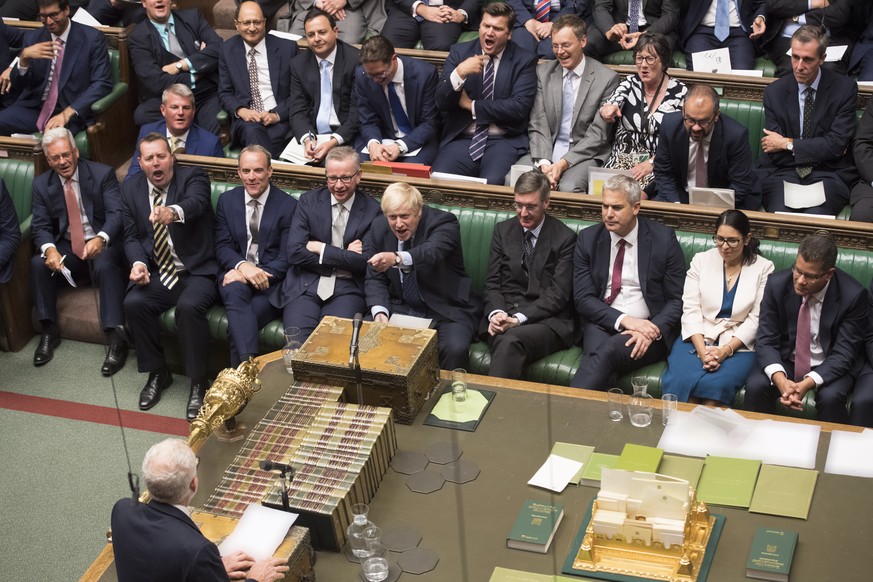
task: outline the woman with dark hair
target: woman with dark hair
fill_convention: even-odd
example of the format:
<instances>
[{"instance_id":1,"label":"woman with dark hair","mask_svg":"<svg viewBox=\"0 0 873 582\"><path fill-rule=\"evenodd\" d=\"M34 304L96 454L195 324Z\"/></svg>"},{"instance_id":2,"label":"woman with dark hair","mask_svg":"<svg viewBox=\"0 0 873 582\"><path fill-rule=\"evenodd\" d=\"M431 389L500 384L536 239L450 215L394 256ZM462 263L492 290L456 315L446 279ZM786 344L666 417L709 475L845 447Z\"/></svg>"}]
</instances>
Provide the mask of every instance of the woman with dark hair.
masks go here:
<instances>
[{"instance_id":1,"label":"woman with dark hair","mask_svg":"<svg viewBox=\"0 0 873 582\"><path fill-rule=\"evenodd\" d=\"M758 254L759 241L751 235L750 221L742 211L730 209L722 213L716 220L714 237L715 248L696 254L692 259L684 287L681 337L677 339L668 358L668 368L662 379L662 392L676 394L679 400L716 405L730 405L754 365L755 355L753 351L759 321L759 309L767 279L774 270L774 263Z\"/></svg>"},{"instance_id":2,"label":"woman with dark hair","mask_svg":"<svg viewBox=\"0 0 873 582\"><path fill-rule=\"evenodd\" d=\"M637 71L636 75L626 77L601 107L600 115L608 124L620 120L616 131L612 152L604 167L631 170L633 177L645 188L652 180L655 153L660 125L664 114L680 110L687 90L685 85L667 74L667 70L673 61L669 43L663 35L647 32L640 36L633 52Z\"/></svg>"}]
</instances>

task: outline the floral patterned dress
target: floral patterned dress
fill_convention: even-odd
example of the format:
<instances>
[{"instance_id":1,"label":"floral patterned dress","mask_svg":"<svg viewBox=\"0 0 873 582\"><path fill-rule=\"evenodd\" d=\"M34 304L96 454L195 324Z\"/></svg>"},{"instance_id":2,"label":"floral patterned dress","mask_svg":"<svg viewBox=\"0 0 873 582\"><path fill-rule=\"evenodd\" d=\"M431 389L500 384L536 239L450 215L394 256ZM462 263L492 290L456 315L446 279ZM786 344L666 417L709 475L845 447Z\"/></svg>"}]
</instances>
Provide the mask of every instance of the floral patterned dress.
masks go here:
<instances>
[{"instance_id":1,"label":"floral patterned dress","mask_svg":"<svg viewBox=\"0 0 873 582\"><path fill-rule=\"evenodd\" d=\"M638 163L636 156L640 154L648 154L649 158L654 157L657 146L659 130L664 114L681 110L687 90L684 84L672 77L668 80L665 95L655 112L649 112L645 98L644 85L637 74L624 79L604 104L614 104L620 108L622 116L618 121L612 152L605 165L606 168L629 169ZM641 179L641 187L645 188L653 178L653 172Z\"/></svg>"}]
</instances>

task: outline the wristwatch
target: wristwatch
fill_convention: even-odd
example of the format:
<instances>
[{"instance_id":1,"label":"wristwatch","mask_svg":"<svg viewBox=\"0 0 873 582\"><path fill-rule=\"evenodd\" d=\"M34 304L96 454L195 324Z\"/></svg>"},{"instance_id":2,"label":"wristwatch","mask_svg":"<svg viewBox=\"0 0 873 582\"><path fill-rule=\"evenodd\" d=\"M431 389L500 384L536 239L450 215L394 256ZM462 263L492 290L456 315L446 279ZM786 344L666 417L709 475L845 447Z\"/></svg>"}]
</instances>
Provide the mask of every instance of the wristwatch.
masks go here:
<instances>
[{"instance_id":1,"label":"wristwatch","mask_svg":"<svg viewBox=\"0 0 873 582\"><path fill-rule=\"evenodd\" d=\"M792 152L794 151L794 147L793 140L789 138L788 142L785 147L787 151Z\"/></svg>"},{"instance_id":2,"label":"wristwatch","mask_svg":"<svg viewBox=\"0 0 873 582\"><path fill-rule=\"evenodd\" d=\"M175 65L176 69L181 72L183 67L181 61L179 61L175 63Z\"/></svg>"}]
</instances>

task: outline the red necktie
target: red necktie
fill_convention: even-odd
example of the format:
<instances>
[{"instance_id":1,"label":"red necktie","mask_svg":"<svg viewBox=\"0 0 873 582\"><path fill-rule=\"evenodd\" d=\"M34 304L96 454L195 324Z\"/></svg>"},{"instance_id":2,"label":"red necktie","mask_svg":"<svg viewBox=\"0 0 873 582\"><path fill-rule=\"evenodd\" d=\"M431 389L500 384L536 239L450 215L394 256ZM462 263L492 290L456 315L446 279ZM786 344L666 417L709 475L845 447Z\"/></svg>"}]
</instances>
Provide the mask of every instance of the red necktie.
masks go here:
<instances>
[{"instance_id":1,"label":"red necktie","mask_svg":"<svg viewBox=\"0 0 873 582\"><path fill-rule=\"evenodd\" d=\"M71 244L74 254L81 259L84 255L85 246L84 233L84 229L81 217L80 209L76 195L72 187L72 180L66 180L64 191L69 224L69 230L71 238Z\"/></svg>"},{"instance_id":2,"label":"red necktie","mask_svg":"<svg viewBox=\"0 0 873 582\"><path fill-rule=\"evenodd\" d=\"M795 379L799 381L811 371L811 334L810 330L811 324L809 304L812 298L807 296L803 301L798 313L796 339L795 352Z\"/></svg>"},{"instance_id":3,"label":"red necktie","mask_svg":"<svg viewBox=\"0 0 873 582\"><path fill-rule=\"evenodd\" d=\"M610 294L605 300L606 305L611 305L615 300L621 289L623 263L625 252L626 243L625 239L620 239L618 243L618 249L613 266L611 282L611 289Z\"/></svg>"}]
</instances>

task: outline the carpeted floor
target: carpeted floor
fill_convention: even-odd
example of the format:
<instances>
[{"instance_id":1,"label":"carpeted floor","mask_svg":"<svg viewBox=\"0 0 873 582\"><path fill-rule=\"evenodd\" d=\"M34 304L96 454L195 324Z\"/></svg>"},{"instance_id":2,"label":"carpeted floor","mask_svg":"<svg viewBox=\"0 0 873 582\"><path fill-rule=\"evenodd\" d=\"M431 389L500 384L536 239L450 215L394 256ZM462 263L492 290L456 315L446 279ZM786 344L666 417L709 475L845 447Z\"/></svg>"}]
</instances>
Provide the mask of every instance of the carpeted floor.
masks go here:
<instances>
[{"instance_id":1,"label":"carpeted floor","mask_svg":"<svg viewBox=\"0 0 873 582\"><path fill-rule=\"evenodd\" d=\"M0 514L4 525L0 540L0 553L8 577L19 580L69 581L78 579L105 545L111 507L117 499L130 495L127 480L127 465L113 390L114 384L123 423L134 472L138 474L143 454L152 444L167 437L188 435L184 414L190 379L178 375L157 406L144 414L138 411L137 400L147 375L138 373L133 351L123 369L111 379L103 378L98 371L104 356L104 346L63 340L52 362L41 368L35 368L31 361L37 338L19 353L0 352L0 422L4 451L0 459Z\"/></svg>"}]
</instances>

